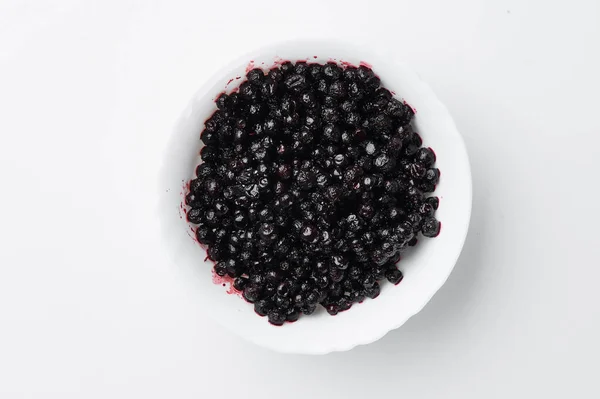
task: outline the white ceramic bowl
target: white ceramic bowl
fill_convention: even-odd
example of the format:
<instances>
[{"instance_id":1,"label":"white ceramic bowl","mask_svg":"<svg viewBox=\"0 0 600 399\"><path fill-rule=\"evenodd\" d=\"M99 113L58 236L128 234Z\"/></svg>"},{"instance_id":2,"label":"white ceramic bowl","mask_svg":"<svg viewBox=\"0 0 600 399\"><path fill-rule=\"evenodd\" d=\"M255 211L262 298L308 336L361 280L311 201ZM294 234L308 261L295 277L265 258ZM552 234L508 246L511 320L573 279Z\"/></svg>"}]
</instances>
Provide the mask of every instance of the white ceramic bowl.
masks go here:
<instances>
[{"instance_id":1,"label":"white ceramic bowl","mask_svg":"<svg viewBox=\"0 0 600 399\"><path fill-rule=\"evenodd\" d=\"M194 273L186 274L201 298L198 304L217 322L242 337L261 346L285 353L320 354L348 350L358 345L372 343L393 329L400 327L409 318L420 311L447 279L461 251L468 229L472 201L470 166L463 141L448 111L431 90L408 66L371 52L365 48L342 43L314 41L291 41L263 48L240 58L223 69L209 80L194 96L176 126L165 154L159 184L161 198L159 212L165 246L172 256L175 266ZM417 246L408 251L399 264L405 278L399 285L383 284L381 295L374 300L367 300L334 317L330 316L322 309L309 317L303 317L296 323L275 327L254 313L252 305L247 303L237 295L228 295L229 287L224 287L221 281L213 282L212 263L204 260L207 254L193 238L193 233L185 218L183 202L185 183L194 176L195 167L200 160L198 154L201 147L199 136L205 120L216 108L214 100L223 90L229 91L241 83L250 60L257 67L267 68L280 59L291 60L305 60L323 63L331 60L348 62L357 65L362 61L367 62L380 77L383 85L412 106L416 111L413 125L424 141L424 145L432 147L437 155L437 166L441 171L441 178L435 193L441 200L436 216L443 223L440 235L434 239L421 238Z\"/></svg>"}]
</instances>

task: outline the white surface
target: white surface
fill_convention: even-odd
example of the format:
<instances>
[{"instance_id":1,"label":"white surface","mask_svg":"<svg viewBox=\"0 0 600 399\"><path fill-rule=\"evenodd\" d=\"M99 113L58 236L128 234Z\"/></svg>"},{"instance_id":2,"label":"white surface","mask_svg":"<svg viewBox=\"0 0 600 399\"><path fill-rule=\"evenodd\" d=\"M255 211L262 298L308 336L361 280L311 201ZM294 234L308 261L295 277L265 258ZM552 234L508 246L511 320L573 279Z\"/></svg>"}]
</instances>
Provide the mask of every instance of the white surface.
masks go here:
<instances>
[{"instance_id":1,"label":"white surface","mask_svg":"<svg viewBox=\"0 0 600 399\"><path fill-rule=\"evenodd\" d=\"M305 2L284 12L272 2L194 2L184 5L133 1L49 3L0 1L0 240L0 398L219 398L243 392L245 398L369 397L460 398L554 397L599 398L597 377L600 348L600 247L596 242L600 217L594 206L600 192L597 182L600 130L600 4L596 1L398 1L386 6L375 1ZM313 36L377 37L380 46L403 56L430 85L452 113L469 149L474 179L473 218L465 249L448 281L421 313L376 343L347 352L320 357L281 355L250 345L206 320L198 310L197 295L159 252L152 202L131 193L152 192L162 147L178 115L201 82L236 54L271 40L298 37L307 33Z\"/></svg>"},{"instance_id":2,"label":"white surface","mask_svg":"<svg viewBox=\"0 0 600 399\"><path fill-rule=\"evenodd\" d=\"M243 55L221 69L196 92L178 120L163 154L157 190L159 198L158 212L165 251L170 254L174 265L188 272L190 286L198 292L200 304L205 304L203 311L227 329L256 344L279 352L299 354L324 354L334 351L342 351L373 342L391 330L399 327L423 308L447 279L460 253L467 234L471 210L472 190L469 162L463 140L447 110L428 86L408 65L385 54L378 54L365 47L338 41L290 40L263 47ZM253 307L235 295L224 295L231 284L213 284L210 272L214 264L194 238L195 226L189 224L184 213L184 196L190 191L183 184L195 176L195 167L200 161L199 153L203 146L199 138L204 122L216 109L215 100L227 86L228 93L236 89L243 80L233 80L238 76L244 76L251 60L256 67L267 69L282 60L303 60L308 58L314 62L325 63L332 59L357 65L364 61L370 63L381 79L383 85L417 110L411 123L423 139L423 146L435 148L437 156L436 165L444 174L434 193L441 199L436 216L442 223L442 230L435 240L421 239L418 246L405 252L400 263L404 278L398 288L383 283L381 293L376 301L367 300L362 304L331 318L321 306L311 317L302 318L302 322L276 329L255 314Z\"/></svg>"}]
</instances>

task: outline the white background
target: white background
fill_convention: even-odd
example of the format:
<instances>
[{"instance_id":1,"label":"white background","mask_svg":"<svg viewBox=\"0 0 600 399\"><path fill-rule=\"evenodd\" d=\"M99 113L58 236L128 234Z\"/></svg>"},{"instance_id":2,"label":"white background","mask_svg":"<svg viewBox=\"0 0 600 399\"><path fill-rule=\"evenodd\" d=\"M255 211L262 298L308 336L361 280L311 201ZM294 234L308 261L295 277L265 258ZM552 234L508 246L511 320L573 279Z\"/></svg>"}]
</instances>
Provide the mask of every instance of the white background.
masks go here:
<instances>
[{"instance_id":1,"label":"white background","mask_svg":"<svg viewBox=\"0 0 600 399\"><path fill-rule=\"evenodd\" d=\"M405 1L191 1L186 3L129 1L43 2L0 0L0 398L222 398L240 395L245 398L439 398L599 397L600 313L599 175L600 137L600 3L596 1L501 0ZM473 168L474 198L471 228L462 254L449 280L422 312L374 344L322 357L280 355L251 345L223 330L198 312L197 296L160 250L154 213L156 175L168 132L191 97L208 76L244 52L273 41L301 37L339 37L371 44L406 59L447 105L465 139Z\"/></svg>"}]
</instances>

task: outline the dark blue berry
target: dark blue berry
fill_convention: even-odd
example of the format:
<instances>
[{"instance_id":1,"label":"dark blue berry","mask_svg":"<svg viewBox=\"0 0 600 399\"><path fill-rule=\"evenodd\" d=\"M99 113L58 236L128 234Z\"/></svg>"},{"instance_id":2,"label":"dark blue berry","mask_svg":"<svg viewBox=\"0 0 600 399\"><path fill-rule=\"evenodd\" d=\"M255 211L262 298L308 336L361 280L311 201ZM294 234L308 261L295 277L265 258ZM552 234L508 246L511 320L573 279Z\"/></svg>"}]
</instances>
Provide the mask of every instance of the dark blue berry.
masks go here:
<instances>
[{"instance_id":1,"label":"dark blue berry","mask_svg":"<svg viewBox=\"0 0 600 399\"><path fill-rule=\"evenodd\" d=\"M387 270L385 274L385 276L389 282L390 282L395 285L399 284L402 280L403 279L403 275L401 271L395 268L390 268L392 269Z\"/></svg>"},{"instance_id":2,"label":"dark blue berry","mask_svg":"<svg viewBox=\"0 0 600 399\"><path fill-rule=\"evenodd\" d=\"M329 95L333 97L338 99L342 98L346 96L347 90L345 82L341 81L342 80L337 80L332 83L329 88Z\"/></svg>"},{"instance_id":3,"label":"dark blue berry","mask_svg":"<svg viewBox=\"0 0 600 399\"><path fill-rule=\"evenodd\" d=\"M258 68L257 68L250 70L246 75L247 81L251 84L255 86L260 86L265 77L264 72L264 71Z\"/></svg>"},{"instance_id":4,"label":"dark blue berry","mask_svg":"<svg viewBox=\"0 0 600 399\"><path fill-rule=\"evenodd\" d=\"M327 123L335 123L339 121L340 119L340 115L338 111L334 108L323 108L321 112L321 116L324 122Z\"/></svg>"},{"instance_id":5,"label":"dark blue berry","mask_svg":"<svg viewBox=\"0 0 600 399\"><path fill-rule=\"evenodd\" d=\"M323 74L323 66L319 64L309 64L308 68L308 72L309 76L314 80L312 81L317 81L322 78Z\"/></svg>"},{"instance_id":6,"label":"dark blue berry","mask_svg":"<svg viewBox=\"0 0 600 399\"><path fill-rule=\"evenodd\" d=\"M307 87L308 84L305 76L296 74L290 76L285 79L284 83L287 89L297 93L304 91Z\"/></svg>"},{"instance_id":7,"label":"dark blue berry","mask_svg":"<svg viewBox=\"0 0 600 399\"><path fill-rule=\"evenodd\" d=\"M367 297L374 299L379 296L380 292L380 287L378 283L374 283L370 288L365 288L364 293Z\"/></svg>"},{"instance_id":8,"label":"dark blue berry","mask_svg":"<svg viewBox=\"0 0 600 399\"><path fill-rule=\"evenodd\" d=\"M421 230L424 236L429 237L435 237L439 234L441 226L439 221L432 217L426 218L423 222Z\"/></svg>"},{"instance_id":9,"label":"dark blue berry","mask_svg":"<svg viewBox=\"0 0 600 399\"><path fill-rule=\"evenodd\" d=\"M233 287L238 291L242 291L248 282L248 279L245 277L238 277L234 280L233 285Z\"/></svg>"},{"instance_id":10,"label":"dark blue berry","mask_svg":"<svg viewBox=\"0 0 600 399\"><path fill-rule=\"evenodd\" d=\"M302 228L300 232L302 240L309 243L313 243L317 241L319 237L319 233L317 229L314 225L309 223L305 223Z\"/></svg>"},{"instance_id":11,"label":"dark blue berry","mask_svg":"<svg viewBox=\"0 0 600 399\"><path fill-rule=\"evenodd\" d=\"M265 317L273 307L274 305L269 301L265 299L261 299L254 302L254 311L259 315ZM244 292L244 298L246 294L246 293L245 289ZM251 302L253 301L248 301Z\"/></svg>"},{"instance_id":12,"label":"dark blue berry","mask_svg":"<svg viewBox=\"0 0 600 399\"><path fill-rule=\"evenodd\" d=\"M293 308L290 308L286 313L286 321L290 322L294 322L298 320L300 315L300 313L297 309Z\"/></svg>"},{"instance_id":13,"label":"dark blue berry","mask_svg":"<svg viewBox=\"0 0 600 399\"><path fill-rule=\"evenodd\" d=\"M335 315L339 313L340 309L339 305L334 303L332 303L325 306L326 311L331 315Z\"/></svg>"},{"instance_id":14,"label":"dark blue berry","mask_svg":"<svg viewBox=\"0 0 600 399\"><path fill-rule=\"evenodd\" d=\"M191 223L197 224L202 223L204 210L199 208L195 208L190 210L187 212L187 220Z\"/></svg>"},{"instance_id":15,"label":"dark blue berry","mask_svg":"<svg viewBox=\"0 0 600 399\"><path fill-rule=\"evenodd\" d=\"M381 153L375 158L374 163L374 167L384 172L387 172L391 170L395 167L395 160L387 154L385 153Z\"/></svg>"},{"instance_id":16,"label":"dark blue berry","mask_svg":"<svg viewBox=\"0 0 600 399\"><path fill-rule=\"evenodd\" d=\"M333 81L337 80L341 77L342 71L342 70L337 64L330 62L323 67L323 73L325 77Z\"/></svg>"},{"instance_id":17,"label":"dark blue berry","mask_svg":"<svg viewBox=\"0 0 600 399\"><path fill-rule=\"evenodd\" d=\"M349 266L349 262L347 258L342 255L333 255L331 258L331 264L336 268L341 270L345 270Z\"/></svg>"},{"instance_id":18,"label":"dark blue berry","mask_svg":"<svg viewBox=\"0 0 600 399\"><path fill-rule=\"evenodd\" d=\"M426 202L432 206L434 210L437 210L439 206L439 201L438 197L430 197L426 199Z\"/></svg>"}]
</instances>

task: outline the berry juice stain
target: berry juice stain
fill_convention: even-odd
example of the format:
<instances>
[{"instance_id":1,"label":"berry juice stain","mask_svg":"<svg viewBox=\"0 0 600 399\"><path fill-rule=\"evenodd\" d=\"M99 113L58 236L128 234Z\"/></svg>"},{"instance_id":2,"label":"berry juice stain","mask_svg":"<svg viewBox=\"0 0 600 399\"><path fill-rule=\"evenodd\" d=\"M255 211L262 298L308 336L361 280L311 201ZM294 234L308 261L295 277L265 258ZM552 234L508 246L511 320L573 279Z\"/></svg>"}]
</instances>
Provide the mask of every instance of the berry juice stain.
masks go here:
<instances>
[{"instance_id":1,"label":"berry juice stain","mask_svg":"<svg viewBox=\"0 0 600 399\"><path fill-rule=\"evenodd\" d=\"M187 231L188 236L193 240L197 242L197 240L194 233L194 231L191 227L191 232L189 231Z\"/></svg>"},{"instance_id":2,"label":"berry juice stain","mask_svg":"<svg viewBox=\"0 0 600 399\"><path fill-rule=\"evenodd\" d=\"M250 70L254 69L254 60L250 60L250 61L246 67L245 71L247 74Z\"/></svg>"},{"instance_id":3,"label":"berry juice stain","mask_svg":"<svg viewBox=\"0 0 600 399\"><path fill-rule=\"evenodd\" d=\"M188 182L182 180L183 184L179 194L180 194L181 199L180 203L179 212L180 219L184 219L186 216L188 211L187 206L185 203L185 197L190 191L190 181L186 181Z\"/></svg>"},{"instance_id":4,"label":"berry juice stain","mask_svg":"<svg viewBox=\"0 0 600 399\"><path fill-rule=\"evenodd\" d=\"M271 68L270 69L276 68L289 61L288 59L285 59L278 56L276 56L275 58L274 56L274 61Z\"/></svg>"},{"instance_id":5,"label":"berry juice stain","mask_svg":"<svg viewBox=\"0 0 600 399\"><path fill-rule=\"evenodd\" d=\"M219 276L213 269L212 272L212 282L217 285L220 285L224 287L227 287L226 293L232 295L236 295L241 296L241 292L237 290L233 287L233 278L227 275L223 276Z\"/></svg>"}]
</instances>

